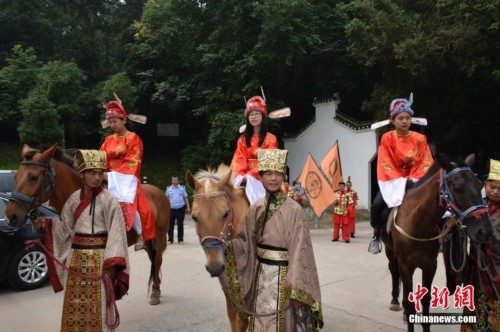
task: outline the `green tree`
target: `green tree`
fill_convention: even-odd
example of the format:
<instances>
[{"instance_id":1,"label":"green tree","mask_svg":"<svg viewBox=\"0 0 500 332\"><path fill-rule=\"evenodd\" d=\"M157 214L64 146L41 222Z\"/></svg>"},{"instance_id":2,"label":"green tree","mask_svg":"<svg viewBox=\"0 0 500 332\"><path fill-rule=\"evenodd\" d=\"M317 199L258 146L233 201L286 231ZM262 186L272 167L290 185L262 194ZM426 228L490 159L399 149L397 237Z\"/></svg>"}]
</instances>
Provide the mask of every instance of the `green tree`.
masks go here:
<instances>
[{"instance_id":1,"label":"green tree","mask_svg":"<svg viewBox=\"0 0 500 332\"><path fill-rule=\"evenodd\" d=\"M63 131L59 123L59 117L55 105L49 101L46 94L35 91L29 93L28 97L21 101L21 106L20 108L23 115L23 119L18 129L21 142L35 146L46 145L51 145L57 143L61 144L63 137ZM43 127L39 125L43 123Z\"/></svg>"},{"instance_id":2,"label":"green tree","mask_svg":"<svg viewBox=\"0 0 500 332\"><path fill-rule=\"evenodd\" d=\"M491 97L499 87L498 73L499 63L499 13L500 1L476 1L446 0L435 2L381 0L377 1L353 0L340 6L345 18L349 54L368 70L375 74L373 89L363 105L365 111L378 117L386 117L390 100L397 97L407 97L412 90L416 96L414 108L418 115L427 116L431 122L427 133L432 140L439 142L444 150L463 154L485 141L491 141L491 133L495 130L489 119L495 116L495 110L488 106ZM450 122L454 123L451 128L442 125Z\"/></svg>"},{"instance_id":3,"label":"green tree","mask_svg":"<svg viewBox=\"0 0 500 332\"><path fill-rule=\"evenodd\" d=\"M20 115L18 109L18 101L26 97L29 91L37 86L36 77L42 65L38 59L35 51L32 46L25 49L20 45L16 45L11 51L11 57L6 60L6 65L0 69L0 122L9 123L13 123L16 128L20 120Z\"/></svg>"}]
</instances>

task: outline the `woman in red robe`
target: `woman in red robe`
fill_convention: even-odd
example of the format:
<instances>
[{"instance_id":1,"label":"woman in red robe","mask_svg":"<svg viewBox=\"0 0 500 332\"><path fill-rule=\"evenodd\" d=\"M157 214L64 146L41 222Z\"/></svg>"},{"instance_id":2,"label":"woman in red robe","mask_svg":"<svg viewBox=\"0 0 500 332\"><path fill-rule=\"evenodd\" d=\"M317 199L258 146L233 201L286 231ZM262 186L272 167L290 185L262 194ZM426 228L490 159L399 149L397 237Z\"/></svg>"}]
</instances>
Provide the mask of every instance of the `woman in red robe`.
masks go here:
<instances>
[{"instance_id":1,"label":"woman in red robe","mask_svg":"<svg viewBox=\"0 0 500 332\"><path fill-rule=\"evenodd\" d=\"M120 100L115 96L116 100L103 105L106 110L106 118L114 134L107 136L99 149L105 151L107 156L107 174L108 188L118 199L122 208L125 220L127 232L133 227L139 237L134 250L143 249L144 242L155 237L155 229L154 218L151 206L145 194L141 189L140 174L143 150L143 146L142 141L138 135L130 131L126 128L127 114Z\"/></svg>"},{"instance_id":2,"label":"woman in red robe","mask_svg":"<svg viewBox=\"0 0 500 332\"><path fill-rule=\"evenodd\" d=\"M235 177L234 185L238 188L241 184L245 184L245 188L250 204L252 204L260 198L265 196L265 190L259 180L257 157L257 151L260 149L278 149L278 144L276 136L268 132L267 123L267 119L268 111L264 99L259 96L254 96L247 101L245 111L246 123L245 130L242 135L238 138L236 150L232 159L231 168Z\"/></svg>"},{"instance_id":3,"label":"woman in red robe","mask_svg":"<svg viewBox=\"0 0 500 332\"><path fill-rule=\"evenodd\" d=\"M433 163L433 159L425 135L410 130L411 120L414 112L411 108L411 102L405 99L394 99L390 106L390 122L394 125L395 129L384 134L381 139L378 150L377 169L377 177L380 191L375 199L371 208L371 224L374 229L374 238L369 246L368 251L374 254L381 252L380 231L382 226L381 213L386 206L390 208L395 207L400 205L403 199L405 193L407 182L416 182L426 173L428 169Z\"/></svg>"}]
</instances>

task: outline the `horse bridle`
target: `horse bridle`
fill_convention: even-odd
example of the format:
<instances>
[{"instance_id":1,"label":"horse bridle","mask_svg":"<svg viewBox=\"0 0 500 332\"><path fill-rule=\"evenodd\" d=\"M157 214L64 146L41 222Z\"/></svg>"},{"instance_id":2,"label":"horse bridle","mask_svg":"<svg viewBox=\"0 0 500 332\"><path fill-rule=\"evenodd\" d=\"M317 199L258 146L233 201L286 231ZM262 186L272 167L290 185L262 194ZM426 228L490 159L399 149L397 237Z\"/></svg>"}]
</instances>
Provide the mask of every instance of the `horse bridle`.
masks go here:
<instances>
[{"instance_id":1,"label":"horse bridle","mask_svg":"<svg viewBox=\"0 0 500 332\"><path fill-rule=\"evenodd\" d=\"M37 217L38 213L38 208L42 205L41 199L44 194L52 190L53 191L55 187L54 186L55 171L51 164L50 159L47 164L35 161L22 161L20 165L29 166L36 166L44 168L43 181L41 187L33 197L28 196L22 193L15 191L11 193L11 200L18 203L25 208L28 212L27 217L33 219Z\"/></svg>"},{"instance_id":2,"label":"horse bridle","mask_svg":"<svg viewBox=\"0 0 500 332\"><path fill-rule=\"evenodd\" d=\"M482 200L482 204L474 205L463 211L457 206L454 200L448 184L448 178L453 175L459 172L466 171L471 171L470 167L458 167L447 173L445 169L441 169L440 182L440 187L439 191L441 199L445 202L445 206L446 210L450 212L453 216L460 228L463 229L467 227L462 222L471 214L473 214L474 219L479 220L482 214L488 214L488 209L483 198Z\"/></svg>"},{"instance_id":3,"label":"horse bridle","mask_svg":"<svg viewBox=\"0 0 500 332\"><path fill-rule=\"evenodd\" d=\"M438 191L440 202L439 204L452 214L453 219L461 230L465 230L467 227L463 222L468 215L472 213L475 219L479 221L481 214L488 213L488 209L483 200L481 205L474 205L463 211L458 207L454 201L453 196L449 189L448 180L449 177L461 171L472 171L467 167L458 167L447 173L444 169L440 169L440 183ZM417 241L431 241L439 239L447 235L449 232L442 232L437 237L423 239L414 237L407 233L399 226L394 222L395 227L404 237ZM441 203L443 200L445 204Z\"/></svg>"},{"instance_id":4,"label":"horse bridle","mask_svg":"<svg viewBox=\"0 0 500 332\"><path fill-rule=\"evenodd\" d=\"M213 193L205 194L197 194L193 195L194 199L207 198L211 198L224 195L228 203L229 207L229 211L227 215L224 219L224 224L223 222L222 228L218 236L210 235L204 237L200 239L200 243L202 247L205 252L209 249L216 248L214 249L219 249L225 245L228 239L231 234L231 229L234 229L233 224L233 216L234 216L226 191L218 191Z\"/></svg>"}]
</instances>

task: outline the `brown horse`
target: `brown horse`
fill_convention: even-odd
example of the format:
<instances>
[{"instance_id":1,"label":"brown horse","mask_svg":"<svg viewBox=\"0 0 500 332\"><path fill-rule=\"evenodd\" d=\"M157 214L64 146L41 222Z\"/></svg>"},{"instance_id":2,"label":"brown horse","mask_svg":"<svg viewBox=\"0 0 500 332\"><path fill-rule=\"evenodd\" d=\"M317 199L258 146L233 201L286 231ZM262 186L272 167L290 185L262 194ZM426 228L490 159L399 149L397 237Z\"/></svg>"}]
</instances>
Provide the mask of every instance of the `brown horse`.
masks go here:
<instances>
[{"instance_id":1,"label":"brown horse","mask_svg":"<svg viewBox=\"0 0 500 332\"><path fill-rule=\"evenodd\" d=\"M383 230L382 236L392 278L392 293L391 310L400 310L399 301L399 284L401 279L403 286L403 298L404 316L407 320L409 315L416 313L415 303L409 301L408 297L413 290L413 275L416 268L420 268L422 272L422 286L428 290L427 294L422 298L422 314L427 315L429 311L432 287L432 282L436 272L440 233L438 226L446 210L450 211L461 225L466 228L468 237L476 243L485 243L492 232L492 227L489 221L487 210L481 195L482 183L465 164L458 165L452 164L438 157L438 162L433 165L415 187L408 190L402 203L398 208L395 220L391 223L390 234ZM414 331L414 325L408 319L408 331ZM422 324L424 331L430 331L430 324ZM449 290L451 294L455 290Z\"/></svg>"},{"instance_id":2,"label":"brown horse","mask_svg":"<svg viewBox=\"0 0 500 332\"><path fill-rule=\"evenodd\" d=\"M64 204L71 194L82 187L81 177L73 167L69 166L67 160L64 163L64 158L71 159L63 154L62 148L55 145L42 152L32 149L26 145L22 149L23 160L15 175L15 187L12 199L7 206L5 212L6 220L12 227L20 227L25 221L28 214L35 212L42 203L47 201L60 212ZM150 305L160 304L160 292L162 256L166 248L166 237L170 216L170 203L167 197L159 188L143 183L142 188L151 204L155 218L156 235L154 239L145 242L145 249L151 262L151 268L148 289L152 286L150 297ZM132 230L127 233L128 246L135 244L137 237L136 233Z\"/></svg>"},{"instance_id":3,"label":"brown horse","mask_svg":"<svg viewBox=\"0 0 500 332\"><path fill-rule=\"evenodd\" d=\"M244 190L235 189L231 177L231 170L225 165L220 165L217 170L201 171L194 176L188 170L185 177L188 185L194 192L194 200L192 206L192 217L196 224L196 231L206 256L206 268L212 277L218 277L226 298L227 311L232 331L246 331L248 321L240 316L234 308L232 300L227 292L228 286L225 270L224 249L224 243L236 237L237 233L241 231L249 206Z\"/></svg>"}]
</instances>

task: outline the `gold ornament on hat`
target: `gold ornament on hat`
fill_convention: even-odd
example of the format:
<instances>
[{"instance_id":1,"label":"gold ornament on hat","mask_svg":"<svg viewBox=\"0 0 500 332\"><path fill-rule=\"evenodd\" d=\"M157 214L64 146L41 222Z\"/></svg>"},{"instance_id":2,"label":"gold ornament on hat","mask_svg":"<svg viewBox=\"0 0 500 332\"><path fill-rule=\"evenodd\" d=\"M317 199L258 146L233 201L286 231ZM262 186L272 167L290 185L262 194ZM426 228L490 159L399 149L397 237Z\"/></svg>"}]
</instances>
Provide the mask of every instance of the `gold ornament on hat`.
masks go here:
<instances>
[{"instance_id":1,"label":"gold ornament on hat","mask_svg":"<svg viewBox=\"0 0 500 332\"><path fill-rule=\"evenodd\" d=\"M75 154L75 162L77 170L80 173L86 170L93 169L101 169L106 170L106 154L104 151L94 150L78 150Z\"/></svg>"},{"instance_id":2,"label":"gold ornament on hat","mask_svg":"<svg viewBox=\"0 0 500 332\"><path fill-rule=\"evenodd\" d=\"M273 171L285 174L286 172L286 168L287 156L288 150L272 149L258 149L258 171Z\"/></svg>"},{"instance_id":3,"label":"gold ornament on hat","mask_svg":"<svg viewBox=\"0 0 500 332\"><path fill-rule=\"evenodd\" d=\"M500 161L492 159L490 159L490 171L487 180L492 181L500 181Z\"/></svg>"}]
</instances>

